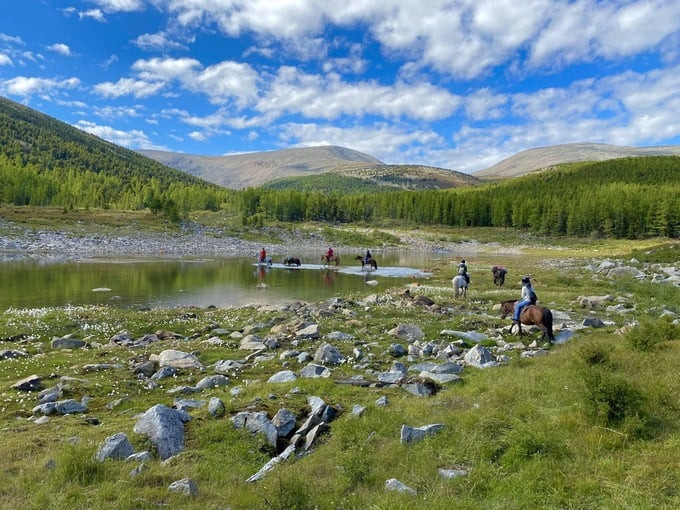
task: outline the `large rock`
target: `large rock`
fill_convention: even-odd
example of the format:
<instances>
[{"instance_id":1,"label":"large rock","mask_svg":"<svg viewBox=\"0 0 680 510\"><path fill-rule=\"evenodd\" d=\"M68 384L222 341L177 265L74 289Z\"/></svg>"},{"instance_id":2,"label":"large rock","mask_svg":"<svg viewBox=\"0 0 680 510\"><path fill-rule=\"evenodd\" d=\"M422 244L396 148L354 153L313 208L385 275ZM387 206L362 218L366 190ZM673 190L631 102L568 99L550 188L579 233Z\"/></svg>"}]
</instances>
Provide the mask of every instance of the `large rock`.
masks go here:
<instances>
[{"instance_id":1,"label":"large rock","mask_svg":"<svg viewBox=\"0 0 680 510\"><path fill-rule=\"evenodd\" d=\"M424 333L420 327L416 325L400 324L388 332L388 334L407 341L410 343L417 341L423 340L425 336Z\"/></svg>"},{"instance_id":2,"label":"large rock","mask_svg":"<svg viewBox=\"0 0 680 510\"><path fill-rule=\"evenodd\" d=\"M162 351L159 355L158 360L159 367L163 367L167 366L179 369L203 369L203 366L199 360L192 354L177 350L171 350Z\"/></svg>"},{"instance_id":3,"label":"large rock","mask_svg":"<svg viewBox=\"0 0 680 510\"><path fill-rule=\"evenodd\" d=\"M482 346L477 344L466 353L464 359L465 363L476 368L486 368L492 366L498 366L499 364L489 350Z\"/></svg>"},{"instance_id":4,"label":"large rock","mask_svg":"<svg viewBox=\"0 0 680 510\"><path fill-rule=\"evenodd\" d=\"M327 343L322 343L316 351L313 359L315 363L326 364L339 364L345 361L345 357L337 350L337 348Z\"/></svg>"},{"instance_id":5,"label":"large rock","mask_svg":"<svg viewBox=\"0 0 680 510\"><path fill-rule=\"evenodd\" d=\"M278 433L277 427L269 420L265 411L253 412L242 411L230 419L236 428L244 428L253 434L260 433L264 434L269 444L274 447L277 445Z\"/></svg>"},{"instance_id":6,"label":"large rock","mask_svg":"<svg viewBox=\"0 0 680 510\"><path fill-rule=\"evenodd\" d=\"M184 447L184 423L191 420L191 416L184 411L172 409L161 404L157 404L149 409L139 417L133 429L135 433L148 436L150 440L156 447L160 458L164 460L180 452Z\"/></svg>"}]
</instances>

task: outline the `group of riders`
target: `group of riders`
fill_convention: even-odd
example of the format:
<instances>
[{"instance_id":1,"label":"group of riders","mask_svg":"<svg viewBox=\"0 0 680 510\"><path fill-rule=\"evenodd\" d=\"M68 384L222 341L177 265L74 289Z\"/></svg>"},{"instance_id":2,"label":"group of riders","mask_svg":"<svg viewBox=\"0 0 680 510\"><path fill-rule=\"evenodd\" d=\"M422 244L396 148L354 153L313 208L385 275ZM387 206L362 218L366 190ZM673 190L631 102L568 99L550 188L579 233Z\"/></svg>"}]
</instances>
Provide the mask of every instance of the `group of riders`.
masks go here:
<instances>
[{"instance_id":1,"label":"group of riders","mask_svg":"<svg viewBox=\"0 0 680 510\"><path fill-rule=\"evenodd\" d=\"M262 247L258 255L258 263L265 263L268 261L266 249ZM333 248L329 247L324 257L327 262L334 260L335 256ZM364 264L369 264L372 259L372 255L369 248L367 250L363 260Z\"/></svg>"},{"instance_id":2,"label":"group of riders","mask_svg":"<svg viewBox=\"0 0 680 510\"><path fill-rule=\"evenodd\" d=\"M518 323L522 309L530 304L535 304L537 300L536 294L531 284L530 277L524 276L521 280L522 287L520 300L515 304L513 316L513 323ZM458 265L458 275L463 276L469 286L470 278L467 264L463 258ZM259 253L258 260L261 264L268 261L267 257L267 253L264 246ZM335 256L333 248L329 247L325 255L325 259L328 263L333 260ZM372 259L371 251L367 250L363 260L364 264L369 264Z\"/></svg>"},{"instance_id":3,"label":"group of riders","mask_svg":"<svg viewBox=\"0 0 680 510\"><path fill-rule=\"evenodd\" d=\"M514 325L515 324L519 323L521 311L528 305L535 305L537 301L537 296L531 284L531 280L529 276L524 276L521 280L522 287L521 290L521 297L519 301L517 301L514 307L512 320ZM468 286L470 282L470 277L468 273L468 268L465 259L462 259L458 266L458 275L463 276L466 280Z\"/></svg>"}]
</instances>

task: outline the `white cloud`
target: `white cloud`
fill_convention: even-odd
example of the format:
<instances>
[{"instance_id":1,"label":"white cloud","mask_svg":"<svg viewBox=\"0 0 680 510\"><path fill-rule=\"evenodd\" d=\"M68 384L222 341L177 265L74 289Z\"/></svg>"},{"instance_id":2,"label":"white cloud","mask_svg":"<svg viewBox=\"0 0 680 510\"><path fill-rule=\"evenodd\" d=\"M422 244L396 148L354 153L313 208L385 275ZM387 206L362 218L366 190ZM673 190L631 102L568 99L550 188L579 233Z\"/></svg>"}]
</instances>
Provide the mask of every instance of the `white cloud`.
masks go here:
<instances>
[{"instance_id":1,"label":"white cloud","mask_svg":"<svg viewBox=\"0 0 680 510\"><path fill-rule=\"evenodd\" d=\"M124 131L116 129L110 126L98 125L92 122L84 120L79 120L75 127L113 143L125 147L134 149L141 148L146 149L167 150L167 147L159 146L151 142L147 135L143 131L139 130Z\"/></svg>"},{"instance_id":2,"label":"white cloud","mask_svg":"<svg viewBox=\"0 0 680 510\"><path fill-rule=\"evenodd\" d=\"M0 33L0 41L2 42L11 43L17 45L23 45L25 44L21 37L16 36L12 36L2 33Z\"/></svg>"},{"instance_id":3,"label":"white cloud","mask_svg":"<svg viewBox=\"0 0 680 510\"><path fill-rule=\"evenodd\" d=\"M145 6L145 0L90 0L94 3L98 5L106 12L130 12L143 10Z\"/></svg>"},{"instance_id":4,"label":"white cloud","mask_svg":"<svg viewBox=\"0 0 680 510\"><path fill-rule=\"evenodd\" d=\"M0 66L5 65L13 65L11 58L5 54L4 53L0 53Z\"/></svg>"},{"instance_id":5,"label":"white cloud","mask_svg":"<svg viewBox=\"0 0 680 510\"><path fill-rule=\"evenodd\" d=\"M165 51L179 49L188 49L185 45L172 39L166 32L159 32L154 34L143 34L137 37L133 42L136 46L145 51Z\"/></svg>"},{"instance_id":6,"label":"white cloud","mask_svg":"<svg viewBox=\"0 0 680 510\"><path fill-rule=\"evenodd\" d=\"M104 97L111 98L119 97L127 95L131 95L137 98L141 98L150 96L156 93L163 88L164 83L160 82L154 82L142 80L138 80L127 78L122 78L116 82L103 82L94 86L94 91L98 94Z\"/></svg>"},{"instance_id":7,"label":"white cloud","mask_svg":"<svg viewBox=\"0 0 680 510\"><path fill-rule=\"evenodd\" d=\"M392 86L385 86L372 82L359 82L353 83L343 82L339 76L332 73L326 76L305 74L293 67L282 67L268 90L257 104L258 111L274 116L280 116L286 113L300 113L309 118L335 119L343 115L362 116L375 114L393 118L406 117L425 120L435 120L445 118L452 114L460 104L460 98L443 89L425 83L409 84L399 82Z\"/></svg>"},{"instance_id":8,"label":"white cloud","mask_svg":"<svg viewBox=\"0 0 680 510\"><path fill-rule=\"evenodd\" d=\"M383 123L377 123L371 126L356 126L347 128L309 123L289 123L281 126L279 137L286 145L309 146L337 145L351 148L374 156L386 163L403 163L403 152L410 146L429 145L437 145L443 141L437 133L429 130L414 130L407 127L400 127Z\"/></svg>"},{"instance_id":9,"label":"white cloud","mask_svg":"<svg viewBox=\"0 0 680 510\"><path fill-rule=\"evenodd\" d=\"M49 46L47 46L47 49L56 53L58 53L65 56L69 56L71 55L71 51L68 45L67 45L63 43L56 43Z\"/></svg>"},{"instance_id":10,"label":"white cloud","mask_svg":"<svg viewBox=\"0 0 680 510\"><path fill-rule=\"evenodd\" d=\"M121 106L117 107L113 106L96 107L92 108L92 113L97 116L106 119L131 118L139 117L140 115L139 111L142 107L134 105L129 106Z\"/></svg>"},{"instance_id":11,"label":"white cloud","mask_svg":"<svg viewBox=\"0 0 680 510\"><path fill-rule=\"evenodd\" d=\"M71 89L77 87L80 83L79 78L57 79L29 77L19 76L0 82L0 89L6 94L10 95L29 96L35 94L46 94L59 89Z\"/></svg>"},{"instance_id":12,"label":"white cloud","mask_svg":"<svg viewBox=\"0 0 680 510\"><path fill-rule=\"evenodd\" d=\"M99 9L89 9L91 10L82 11L78 12L79 19L83 19L90 18L100 22L105 22L106 20L103 12Z\"/></svg>"}]
</instances>

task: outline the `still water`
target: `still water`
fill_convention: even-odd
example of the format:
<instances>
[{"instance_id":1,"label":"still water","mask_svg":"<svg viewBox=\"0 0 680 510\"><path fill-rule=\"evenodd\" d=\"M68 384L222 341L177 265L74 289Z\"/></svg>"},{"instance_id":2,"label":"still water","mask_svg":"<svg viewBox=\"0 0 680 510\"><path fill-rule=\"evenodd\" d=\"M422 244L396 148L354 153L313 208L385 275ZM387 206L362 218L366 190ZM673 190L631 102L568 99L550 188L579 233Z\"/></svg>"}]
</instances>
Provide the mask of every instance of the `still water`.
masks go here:
<instances>
[{"instance_id":1,"label":"still water","mask_svg":"<svg viewBox=\"0 0 680 510\"><path fill-rule=\"evenodd\" d=\"M280 263L265 267L254 264L254 258L148 259L93 259L84 261L52 262L37 260L0 262L0 312L10 308L35 308L52 306L102 304L124 307L150 307L199 306L233 307L255 302L275 304L296 300L313 302L347 294L352 291L366 289L368 280L378 281L376 289L381 291L429 276L428 268L448 262L451 255L428 252L397 251L376 256L379 266L378 271L362 271L359 263L346 256L339 267L325 267L314 261L303 260L301 268L287 268Z\"/></svg>"}]
</instances>

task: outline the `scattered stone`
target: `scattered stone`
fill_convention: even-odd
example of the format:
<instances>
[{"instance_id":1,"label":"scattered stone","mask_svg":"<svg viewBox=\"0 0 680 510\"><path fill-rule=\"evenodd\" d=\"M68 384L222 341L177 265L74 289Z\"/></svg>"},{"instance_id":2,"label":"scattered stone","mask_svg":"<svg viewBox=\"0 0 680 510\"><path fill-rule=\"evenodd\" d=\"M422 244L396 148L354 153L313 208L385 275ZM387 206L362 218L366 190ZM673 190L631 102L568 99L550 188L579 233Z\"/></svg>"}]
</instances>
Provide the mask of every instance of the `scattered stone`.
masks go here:
<instances>
[{"instance_id":1,"label":"scattered stone","mask_svg":"<svg viewBox=\"0 0 680 510\"><path fill-rule=\"evenodd\" d=\"M208 403L208 411L211 416L216 417L220 417L224 415L225 411L225 407L223 401L216 397L211 397Z\"/></svg>"},{"instance_id":2,"label":"scattered stone","mask_svg":"<svg viewBox=\"0 0 680 510\"><path fill-rule=\"evenodd\" d=\"M390 478L385 483L385 491L394 491L402 493L406 493L416 495L417 491L401 482L395 478Z\"/></svg>"},{"instance_id":3,"label":"scattered stone","mask_svg":"<svg viewBox=\"0 0 680 510\"><path fill-rule=\"evenodd\" d=\"M296 374L290 370L284 370L278 372L270 377L268 380L269 383L285 383L295 381L297 378Z\"/></svg>"},{"instance_id":4,"label":"scattered stone","mask_svg":"<svg viewBox=\"0 0 680 510\"><path fill-rule=\"evenodd\" d=\"M172 492L179 492L187 496L195 497L198 496L198 488L195 482L189 478L185 478L173 482L168 486L168 490Z\"/></svg>"},{"instance_id":5,"label":"scattered stone","mask_svg":"<svg viewBox=\"0 0 680 510\"><path fill-rule=\"evenodd\" d=\"M419 427L416 428L403 424L401 430L401 435L400 442L403 444L417 442L423 440L425 437L433 435L437 433L444 428L444 424L432 424Z\"/></svg>"},{"instance_id":6,"label":"scattered stone","mask_svg":"<svg viewBox=\"0 0 680 510\"><path fill-rule=\"evenodd\" d=\"M95 456L96 460L101 461L111 458L111 459L120 460L126 459L134 454L134 449L125 433L120 432L106 438L98 450Z\"/></svg>"}]
</instances>

